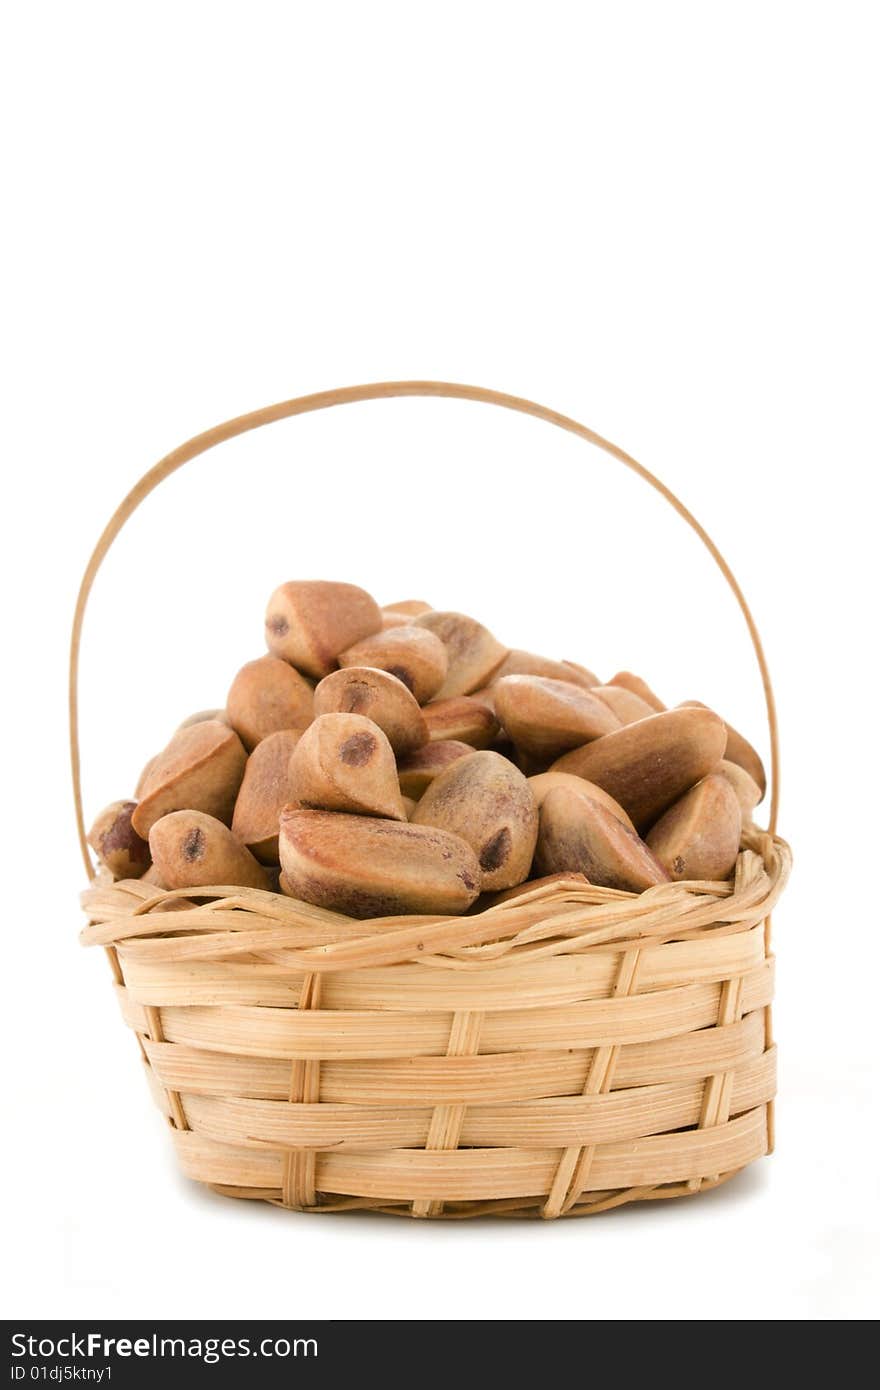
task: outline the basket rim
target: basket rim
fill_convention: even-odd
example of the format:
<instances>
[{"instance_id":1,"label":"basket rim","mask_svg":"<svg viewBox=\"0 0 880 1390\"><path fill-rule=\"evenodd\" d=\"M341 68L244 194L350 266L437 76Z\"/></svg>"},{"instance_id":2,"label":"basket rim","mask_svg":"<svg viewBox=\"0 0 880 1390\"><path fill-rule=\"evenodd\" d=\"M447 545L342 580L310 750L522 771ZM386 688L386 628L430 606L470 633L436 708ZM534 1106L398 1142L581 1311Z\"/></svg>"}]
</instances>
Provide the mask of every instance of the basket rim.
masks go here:
<instances>
[{"instance_id":1,"label":"basket rim","mask_svg":"<svg viewBox=\"0 0 880 1390\"><path fill-rule=\"evenodd\" d=\"M219 885L193 889L161 890L134 879L110 882L97 876L81 898L90 922L80 933L81 944L123 949L127 959L180 964L255 951L281 953L283 965L315 974L407 963L478 963L481 970L509 964L524 954L574 954L705 936L719 936L747 930L768 917L788 881L792 863L791 847L780 836L751 827L745 831L733 882L664 883L637 894L573 882L556 882L466 916L402 916L357 920L270 891Z\"/></svg>"}]
</instances>

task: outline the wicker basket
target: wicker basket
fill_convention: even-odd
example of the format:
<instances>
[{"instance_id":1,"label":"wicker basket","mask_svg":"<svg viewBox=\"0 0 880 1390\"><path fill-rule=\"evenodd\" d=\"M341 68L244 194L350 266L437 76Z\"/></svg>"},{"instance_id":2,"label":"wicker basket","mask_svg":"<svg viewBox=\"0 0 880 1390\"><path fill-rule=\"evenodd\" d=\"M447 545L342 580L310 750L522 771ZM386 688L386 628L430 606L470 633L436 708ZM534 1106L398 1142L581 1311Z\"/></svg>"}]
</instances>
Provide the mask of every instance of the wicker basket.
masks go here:
<instances>
[{"instance_id":1,"label":"wicker basket","mask_svg":"<svg viewBox=\"0 0 880 1390\"><path fill-rule=\"evenodd\" d=\"M661 492L699 535L729 582L746 619L764 682L770 726L772 785L769 831L746 828L733 883L670 883L639 894L557 883L470 917L390 917L365 923L266 892L219 886L199 891L199 904L135 881L112 884L95 878L83 898L89 921L81 939L106 947L124 1020L138 1038L145 1069L186 1175L222 1193L309 1211L368 1209L423 1217L495 1214L582 1215L637 1200L683 1195L714 1187L771 1149L775 1062L770 1013L774 982L768 918L789 874L790 850L774 833L779 791L776 718L765 657L745 599L716 546L673 494L634 460L581 425L533 403L482 389L428 381L361 386L294 400L237 419L195 438L153 467L122 503L99 541L82 582L73 628L70 681L72 766L80 840L89 878L94 873L84 835L77 727L78 652L86 602L99 566L118 532L143 498L182 464L230 437L283 418L348 402L399 396L455 397L506 407L566 429L611 454Z\"/></svg>"}]
</instances>

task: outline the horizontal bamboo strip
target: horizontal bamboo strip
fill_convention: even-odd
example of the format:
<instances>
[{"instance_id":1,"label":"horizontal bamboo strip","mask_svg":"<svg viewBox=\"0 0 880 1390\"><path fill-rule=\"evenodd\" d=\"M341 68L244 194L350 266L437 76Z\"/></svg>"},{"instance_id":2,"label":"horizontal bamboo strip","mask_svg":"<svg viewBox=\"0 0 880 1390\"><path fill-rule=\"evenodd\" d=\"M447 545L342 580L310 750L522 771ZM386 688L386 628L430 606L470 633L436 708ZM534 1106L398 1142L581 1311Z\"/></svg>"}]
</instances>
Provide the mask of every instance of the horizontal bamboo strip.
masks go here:
<instances>
[{"instance_id":1,"label":"horizontal bamboo strip","mask_svg":"<svg viewBox=\"0 0 880 1390\"><path fill-rule=\"evenodd\" d=\"M342 914L265 890L236 887L213 888L205 887L198 890L199 904L191 900L192 889L162 890L142 880L126 880L111 882L98 877L81 896L83 908L95 922L112 915L124 920L135 914L151 912L157 903L172 903L198 913L200 917L240 909L259 913L260 917L286 924L299 924L320 929L359 927L363 935L362 925Z\"/></svg>"},{"instance_id":2,"label":"horizontal bamboo strip","mask_svg":"<svg viewBox=\"0 0 880 1390\"><path fill-rule=\"evenodd\" d=\"M674 1198L691 1195L694 1189L687 1183L671 1183L662 1185L589 1192L564 1214L579 1216L605 1211L634 1201ZM488 1200L481 1202L445 1202L439 1213L444 1219L457 1220L486 1216L522 1218L532 1216L543 1206L543 1197L531 1197ZM406 1202L376 1202L366 1198L329 1197L321 1206L310 1209L310 1214L331 1215L355 1211L369 1211L375 1214L410 1217L411 1205ZM277 1189L233 1187L211 1182L208 1187L219 1195L244 1200L259 1200L281 1205ZM700 1190L705 1191L727 1182L743 1170L735 1169L721 1175L714 1181L705 1181Z\"/></svg>"},{"instance_id":3,"label":"horizontal bamboo strip","mask_svg":"<svg viewBox=\"0 0 880 1390\"><path fill-rule=\"evenodd\" d=\"M413 1201L422 1198L446 1201L480 1201L547 1194L556 1170L559 1149L507 1149L440 1150L393 1149L380 1153L320 1153L316 1161L316 1187L320 1192L390 1201ZM599 1146L587 1182L587 1190L683 1182L707 1172L722 1172L741 1167L767 1152L766 1106L762 1105L722 1126L649 1137ZM183 1173L198 1181L277 1190L280 1198L283 1160L282 1152L222 1144L188 1131L172 1131Z\"/></svg>"},{"instance_id":4,"label":"horizontal bamboo strip","mask_svg":"<svg viewBox=\"0 0 880 1390\"><path fill-rule=\"evenodd\" d=\"M233 899L225 898L197 906L185 907L182 902L169 923L167 913L148 912L133 914L117 905L103 907L96 921L82 930L80 940L82 945L97 945L129 943L134 955L139 944L148 948L141 952L144 959L164 959L213 958L227 939L234 949L232 953L269 946L294 952L319 946L363 939L363 922L334 915L331 923L305 918L287 921L267 912L262 901L255 905L232 907ZM378 930L388 932L399 929L397 921L380 925ZM165 942L150 940L172 931L176 934ZM190 940L188 933L197 933L196 939ZM167 907L168 894L161 899Z\"/></svg>"},{"instance_id":5,"label":"horizontal bamboo strip","mask_svg":"<svg viewBox=\"0 0 880 1390\"><path fill-rule=\"evenodd\" d=\"M321 1075L322 1099L336 1103L422 1105L507 1101L580 1094L594 1051L493 1054L485 1056L419 1058L324 1062ZM761 1010L728 1027L711 1027L675 1037L621 1047L614 1083L621 1087L702 1078L719 1071L734 1070L761 1055L764 1047L764 1019ZM144 1039L144 1048L163 1087L188 1093L272 1100L287 1099L291 1062L272 1058L247 1058Z\"/></svg>"},{"instance_id":6,"label":"horizontal bamboo strip","mask_svg":"<svg viewBox=\"0 0 880 1390\"><path fill-rule=\"evenodd\" d=\"M468 972L430 968L417 964L334 973L326 979L322 995L323 1008L339 1010L384 1009L410 1013L433 1009L466 1010L479 1001L482 1012L563 1004L607 997L619 967L620 953L604 950L586 954L499 965L492 969ZM181 965L129 959L124 946L117 951L131 998L145 1005L244 1005L270 1007L296 1007L304 975L276 964L192 963ZM763 925L743 932L645 948L641 953L639 993L703 981L722 981L760 964L764 954Z\"/></svg>"},{"instance_id":7,"label":"horizontal bamboo strip","mask_svg":"<svg viewBox=\"0 0 880 1390\"><path fill-rule=\"evenodd\" d=\"M593 1191L581 1198L564 1214L579 1216L605 1211L636 1201L676 1198L691 1195L694 1190L688 1183L669 1183L663 1185ZM454 1220L485 1216L526 1218L536 1214L544 1202L543 1197L530 1197L487 1200L482 1202L445 1202L438 1214L444 1219ZM329 1215L365 1210L376 1214L411 1217L411 1205L406 1202L376 1202L366 1198L329 1198L320 1206L310 1209L310 1214ZM208 1187L219 1195L244 1200L258 1200L280 1205L278 1190L270 1188L251 1188L227 1186L219 1183L208 1183ZM722 1174L713 1181L705 1181L700 1190L706 1191L732 1180L742 1169L735 1169Z\"/></svg>"},{"instance_id":8,"label":"horizontal bamboo strip","mask_svg":"<svg viewBox=\"0 0 880 1390\"><path fill-rule=\"evenodd\" d=\"M471 1105L464 1110L459 1142L464 1147L514 1147L529 1148L610 1143L678 1129L696 1124L700 1120L703 1086L698 1080L598 1094L485 1106ZM433 1113L430 1108L396 1108L228 1099L183 1095L182 1102L189 1129L219 1141L276 1148L368 1151L426 1146ZM732 1076L731 1114L738 1114L772 1098L775 1092L775 1049Z\"/></svg>"},{"instance_id":9,"label":"horizontal bamboo strip","mask_svg":"<svg viewBox=\"0 0 880 1390\"><path fill-rule=\"evenodd\" d=\"M304 1012L286 1009L208 1006L162 1008L160 1012L164 1039L195 1047L249 1056L347 1059L437 1055L445 1052L451 1021L450 1013L397 1014L382 1012L319 1010ZM716 1022L721 988L720 984L698 984L625 998L487 1014L481 1038L481 1052L539 1051L647 1041L705 1028ZM767 960L744 976L744 1013L768 1004L773 992L772 962ZM135 1004L133 1014L124 1001L128 1019L137 1020L143 1007Z\"/></svg>"}]
</instances>

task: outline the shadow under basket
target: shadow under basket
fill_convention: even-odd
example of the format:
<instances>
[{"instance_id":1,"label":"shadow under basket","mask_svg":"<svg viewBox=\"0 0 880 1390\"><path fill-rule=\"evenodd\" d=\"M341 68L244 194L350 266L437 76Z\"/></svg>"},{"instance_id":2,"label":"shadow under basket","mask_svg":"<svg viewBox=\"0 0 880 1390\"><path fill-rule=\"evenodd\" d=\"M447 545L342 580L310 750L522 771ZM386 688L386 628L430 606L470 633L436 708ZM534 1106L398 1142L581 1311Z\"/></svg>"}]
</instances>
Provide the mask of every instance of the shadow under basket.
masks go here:
<instances>
[{"instance_id":1,"label":"shadow under basket","mask_svg":"<svg viewBox=\"0 0 880 1390\"><path fill-rule=\"evenodd\" d=\"M422 1217L590 1214L633 1201L691 1194L714 1187L772 1149L776 1061L769 1015L774 983L768 919L790 871L790 850L774 833L778 795L778 748L772 694L760 641L736 580L701 527L652 474L584 427L530 402L471 387L414 381L350 388L273 406L204 433L155 466L122 504L98 544L79 593L71 656L71 731L75 793L83 856L91 877L80 794L76 699L79 643L87 598L104 554L138 503L174 469L225 438L287 416L352 401L404 395L452 396L508 407L561 426L610 453L656 487L696 530L727 577L746 618L763 677L770 722L772 790L769 831L747 826L732 881L663 884L639 895L565 881L546 885L479 913L458 917L401 917L359 922L273 893L225 886L167 893L141 882L94 879L83 900L89 920L82 941L106 947L124 1020L138 1039L148 1080L169 1126L183 1173L225 1195L261 1200L299 1211L371 1210Z\"/></svg>"}]
</instances>

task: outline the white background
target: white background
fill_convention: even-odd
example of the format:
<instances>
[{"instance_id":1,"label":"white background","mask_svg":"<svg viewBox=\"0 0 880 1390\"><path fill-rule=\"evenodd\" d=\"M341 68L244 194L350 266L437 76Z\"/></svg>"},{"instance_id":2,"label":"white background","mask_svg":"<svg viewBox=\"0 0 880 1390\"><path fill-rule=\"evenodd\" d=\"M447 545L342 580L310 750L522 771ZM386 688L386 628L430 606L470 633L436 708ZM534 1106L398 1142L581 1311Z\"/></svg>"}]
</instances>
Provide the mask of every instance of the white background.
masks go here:
<instances>
[{"instance_id":1,"label":"white background","mask_svg":"<svg viewBox=\"0 0 880 1390\"><path fill-rule=\"evenodd\" d=\"M854 3L331 4L101 4L9 6L3 39L4 518L3 1025L5 1313L9 1316L843 1319L876 1313L878 1276L876 791L877 138L876 7ZM205 1195L179 1178L98 954L77 945L81 880L67 776L64 686L67 636L79 573L108 514L145 468L190 434L252 407L328 386L395 377L435 377L497 386L571 413L628 449L676 489L727 553L754 607L778 686L785 775L781 828L794 845L797 871L776 918L780 1084L777 1152L724 1189L691 1201L648 1204L588 1221L467 1225L291 1215ZM538 423L472 405L402 402L355 407L280 425L200 459L147 502L109 557L87 624L82 681L88 813L130 790L140 766L189 710L221 702L236 667L260 651L263 603L278 581L310 575L359 580L385 601L412 595L476 612L507 642L585 661L606 677L623 665L642 672L670 702L694 696L715 704L764 748L759 684L741 620L707 556L663 502L603 455Z\"/></svg>"}]
</instances>

